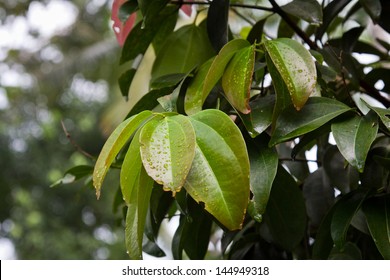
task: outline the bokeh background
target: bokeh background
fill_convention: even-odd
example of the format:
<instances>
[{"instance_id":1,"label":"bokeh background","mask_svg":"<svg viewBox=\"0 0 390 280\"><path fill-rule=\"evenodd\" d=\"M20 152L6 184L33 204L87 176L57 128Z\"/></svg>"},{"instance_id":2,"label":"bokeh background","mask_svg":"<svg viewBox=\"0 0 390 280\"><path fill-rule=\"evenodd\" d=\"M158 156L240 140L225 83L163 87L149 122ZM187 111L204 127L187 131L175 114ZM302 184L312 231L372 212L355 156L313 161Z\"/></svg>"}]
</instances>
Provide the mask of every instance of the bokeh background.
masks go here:
<instances>
[{"instance_id":1,"label":"bokeh background","mask_svg":"<svg viewBox=\"0 0 390 280\"><path fill-rule=\"evenodd\" d=\"M117 85L120 49L111 28L110 12L112 0L78 0L74 1L56 0L37 1L17 0L0 0L0 259L118 259L127 258L121 224L122 211L113 211L112 201L118 186L116 180L108 178L102 198L97 201L89 180L49 187L62 177L66 170L76 165L94 165L88 155L97 156L107 136L128 112Z\"/></svg>"}]
</instances>

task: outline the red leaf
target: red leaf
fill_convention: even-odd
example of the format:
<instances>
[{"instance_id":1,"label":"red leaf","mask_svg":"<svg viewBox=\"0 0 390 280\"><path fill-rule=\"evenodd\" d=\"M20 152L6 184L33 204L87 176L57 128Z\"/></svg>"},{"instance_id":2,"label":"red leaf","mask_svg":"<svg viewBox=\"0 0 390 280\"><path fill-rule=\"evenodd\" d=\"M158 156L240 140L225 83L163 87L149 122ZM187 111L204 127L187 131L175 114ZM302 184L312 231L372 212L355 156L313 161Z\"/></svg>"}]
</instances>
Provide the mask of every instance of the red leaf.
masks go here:
<instances>
[{"instance_id":1,"label":"red leaf","mask_svg":"<svg viewBox=\"0 0 390 280\"><path fill-rule=\"evenodd\" d=\"M112 7L112 13L111 18L113 21L113 29L117 39L118 42L122 47L128 35L131 31L134 25L136 18L136 13L131 14L125 22L121 22L118 16L120 7L127 1L125 0L114 0Z\"/></svg>"},{"instance_id":2,"label":"red leaf","mask_svg":"<svg viewBox=\"0 0 390 280\"><path fill-rule=\"evenodd\" d=\"M183 5L182 4L181 9L187 16L191 17L192 11L192 5Z\"/></svg>"}]
</instances>

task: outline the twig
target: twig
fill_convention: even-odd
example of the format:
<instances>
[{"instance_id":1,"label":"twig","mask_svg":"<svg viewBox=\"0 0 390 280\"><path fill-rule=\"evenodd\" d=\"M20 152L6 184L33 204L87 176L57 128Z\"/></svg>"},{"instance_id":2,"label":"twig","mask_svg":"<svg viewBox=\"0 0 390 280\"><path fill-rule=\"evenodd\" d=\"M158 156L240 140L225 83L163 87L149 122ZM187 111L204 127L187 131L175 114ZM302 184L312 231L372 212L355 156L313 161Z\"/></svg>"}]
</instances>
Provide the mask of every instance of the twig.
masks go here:
<instances>
[{"instance_id":1,"label":"twig","mask_svg":"<svg viewBox=\"0 0 390 280\"><path fill-rule=\"evenodd\" d=\"M321 161L317 160L304 159L298 158L279 158L280 161L290 161L295 162L293 161L298 162L312 162L316 163L321 164Z\"/></svg>"},{"instance_id":2,"label":"twig","mask_svg":"<svg viewBox=\"0 0 390 280\"><path fill-rule=\"evenodd\" d=\"M85 156L93 160L95 160L95 157L94 157L90 154L81 148L72 138L70 134L66 128L66 127L63 121L61 119L61 122L62 128L65 134L69 141L73 146L76 150Z\"/></svg>"}]
</instances>

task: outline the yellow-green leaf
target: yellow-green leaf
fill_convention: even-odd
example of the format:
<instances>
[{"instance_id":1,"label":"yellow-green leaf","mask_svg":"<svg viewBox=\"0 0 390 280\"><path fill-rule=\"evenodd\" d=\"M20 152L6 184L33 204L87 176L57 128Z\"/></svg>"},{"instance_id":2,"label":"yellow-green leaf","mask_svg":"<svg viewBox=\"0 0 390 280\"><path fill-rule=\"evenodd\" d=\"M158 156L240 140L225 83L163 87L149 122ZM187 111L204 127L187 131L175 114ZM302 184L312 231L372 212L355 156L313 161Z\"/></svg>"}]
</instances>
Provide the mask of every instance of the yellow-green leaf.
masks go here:
<instances>
[{"instance_id":1,"label":"yellow-green leaf","mask_svg":"<svg viewBox=\"0 0 390 280\"><path fill-rule=\"evenodd\" d=\"M228 65L222 77L222 86L227 98L232 105L234 107L239 111L244 114L250 113L249 98L250 100L250 92L254 68L255 52L255 46L251 45L236 52L231 60Z\"/></svg>"},{"instance_id":2,"label":"yellow-green leaf","mask_svg":"<svg viewBox=\"0 0 390 280\"><path fill-rule=\"evenodd\" d=\"M317 77L315 64L310 53L303 45L296 41L288 38L279 38L277 39L264 42L265 49L271 58L274 64L287 86L293 103L296 109L300 110L304 105L315 88Z\"/></svg>"}]
</instances>

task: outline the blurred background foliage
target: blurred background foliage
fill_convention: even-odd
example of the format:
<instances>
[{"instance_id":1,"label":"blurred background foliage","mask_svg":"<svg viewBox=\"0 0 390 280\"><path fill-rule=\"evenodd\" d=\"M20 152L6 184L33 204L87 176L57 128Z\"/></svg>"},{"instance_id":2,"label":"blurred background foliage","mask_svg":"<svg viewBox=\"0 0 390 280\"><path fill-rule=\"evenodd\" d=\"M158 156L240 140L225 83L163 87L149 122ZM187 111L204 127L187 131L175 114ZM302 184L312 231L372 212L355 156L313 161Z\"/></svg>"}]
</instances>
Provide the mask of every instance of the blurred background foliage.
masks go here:
<instances>
[{"instance_id":1,"label":"blurred background foliage","mask_svg":"<svg viewBox=\"0 0 390 280\"><path fill-rule=\"evenodd\" d=\"M114 187L100 201L96 201L94 190L82 182L51 188L51 184L63 176L65 170L78 164L93 165L93 160L84 154L97 155L106 136L128 111L117 106L116 102L122 98L117 87L119 50L110 25L110 13L112 2L108 0L68 1L61 0L29 1L2 0L0 4L0 252L0 258L37 259L114 259L127 258L121 224L121 213L111 211L112 203L118 184L113 178L109 183ZM62 123L67 130L65 134Z\"/></svg>"}]
</instances>

